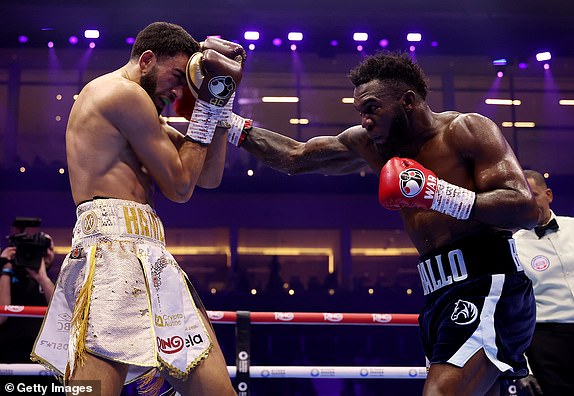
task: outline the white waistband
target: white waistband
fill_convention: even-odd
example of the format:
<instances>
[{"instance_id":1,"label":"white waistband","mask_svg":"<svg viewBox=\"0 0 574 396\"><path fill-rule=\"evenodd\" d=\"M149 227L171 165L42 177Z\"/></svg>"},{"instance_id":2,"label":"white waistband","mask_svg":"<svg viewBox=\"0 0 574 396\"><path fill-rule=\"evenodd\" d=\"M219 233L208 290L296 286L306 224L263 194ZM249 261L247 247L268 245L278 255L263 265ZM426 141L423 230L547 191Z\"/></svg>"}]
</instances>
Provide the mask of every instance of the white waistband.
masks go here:
<instances>
[{"instance_id":1,"label":"white waistband","mask_svg":"<svg viewBox=\"0 0 574 396\"><path fill-rule=\"evenodd\" d=\"M145 239L165 244L164 229L161 221L153 208L149 205L126 200L107 198L105 199L95 199L81 204L76 208L77 220L74 230L73 243L84 242L86 238L96 238L104 236L125 239Z\"/></svg>"}]
</instances>

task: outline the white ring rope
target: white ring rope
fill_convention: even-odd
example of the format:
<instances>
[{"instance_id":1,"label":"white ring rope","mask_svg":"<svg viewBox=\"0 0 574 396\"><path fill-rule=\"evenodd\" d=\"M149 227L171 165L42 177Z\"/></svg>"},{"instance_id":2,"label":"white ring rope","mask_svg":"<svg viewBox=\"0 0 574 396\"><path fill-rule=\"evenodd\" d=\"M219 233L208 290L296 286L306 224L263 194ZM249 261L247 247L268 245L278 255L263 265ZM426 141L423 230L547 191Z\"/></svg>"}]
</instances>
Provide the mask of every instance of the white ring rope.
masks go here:
<instances>
[{"instance_id":1,"label":"white ring rope","mask_svg":"<svg viewBox=\"0 0 574 396\"><path fill-rule=\"evenodd\" d=\"M425 367L379 367L359 366L355 367L351 366L251 366L249 372L250 378L321 378L344 379L422 379L426 378L427 372ZM0 363L0 376L50 376L55 373L49 370L39 364L4 364ZM236 374L236 366L227 366L228 372L231 378L235 378Z\"/></svg>"}]
</instances>

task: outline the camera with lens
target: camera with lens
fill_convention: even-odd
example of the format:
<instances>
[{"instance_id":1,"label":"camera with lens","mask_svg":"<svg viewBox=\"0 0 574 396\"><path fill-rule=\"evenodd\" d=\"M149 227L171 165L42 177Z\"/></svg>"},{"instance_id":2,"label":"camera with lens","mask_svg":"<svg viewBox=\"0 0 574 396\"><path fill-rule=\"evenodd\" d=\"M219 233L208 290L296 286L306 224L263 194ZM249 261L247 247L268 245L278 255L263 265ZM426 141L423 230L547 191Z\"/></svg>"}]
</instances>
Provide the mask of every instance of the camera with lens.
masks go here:
<instances>
[{"instance_id":1,"label":"camera with lens","mask_svg":"<svg viewBox=\"0 0 574 396\"><path fill-rule=\"evenodd\" d=\"M42 258L45 256L52 242L49 236L43 232L29 233L25 232L27 228L35 228L39 227L41 223L41 219L37 218L19 218L15 219L12 225L18 232L7 237L11 245L16 247L16 252L14 262L15 269L20 268L30 268L36 270L40 267Z\"/></svg>"}]
</instances>

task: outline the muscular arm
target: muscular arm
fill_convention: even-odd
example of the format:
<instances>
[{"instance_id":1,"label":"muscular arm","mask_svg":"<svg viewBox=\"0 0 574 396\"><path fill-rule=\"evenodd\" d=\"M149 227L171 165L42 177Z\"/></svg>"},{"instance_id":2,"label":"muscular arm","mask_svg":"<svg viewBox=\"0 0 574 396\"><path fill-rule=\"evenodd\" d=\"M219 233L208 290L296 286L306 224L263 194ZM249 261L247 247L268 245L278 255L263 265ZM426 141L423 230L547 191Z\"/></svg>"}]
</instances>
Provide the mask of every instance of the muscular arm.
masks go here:
<instances>
[{"instance_id":1,"label":"muscular arm","mask_svg":"<svg viewBox=\"0 0 574 396\"><path fill-rule=\"evenodd\" d=\"M268 166L282 172L290 174L313 173L318 173L330 175L336 175L347 174L359 170L367 164L365 160L356 150L364 138L360 127L352 127L335 136L321 136L312 138L306 142L300 142L275 132L261 128L254 127L249 133L248 137L241 146Z\"/></svg>"},{"instance_id":2,"label":"muscular arm","mask_svg":"<svg viewBox=\"0 0 574 396\"><path fill-rule=\"evenodd\" d=\"M186 202L191 196L197 183L202 170L207 151L207 147L185 140L178 146L174 145L164 130L165 124L161 123L153 104L145 92L139 87L134 84L119 91L116 95L112 95L103 108L103 113L116 127L127 140L136 155L166 197L174 202Z\"/></svg>"},{"instance_id":3,"label":"muscular arm","mask_svg":"<svg viewBox=\"0 0 574 396\"><path fill-rule=\"evenodd\" d=\"M498 128L491 120L476 114L463 116L453 124L461 140L464 154L473 165L476 188L476 200L473 210L472 218L488 224L506 228L531 228L536 225L538 215L536 205L520 165L511 148Z\"/></svg>"}]
</instances>

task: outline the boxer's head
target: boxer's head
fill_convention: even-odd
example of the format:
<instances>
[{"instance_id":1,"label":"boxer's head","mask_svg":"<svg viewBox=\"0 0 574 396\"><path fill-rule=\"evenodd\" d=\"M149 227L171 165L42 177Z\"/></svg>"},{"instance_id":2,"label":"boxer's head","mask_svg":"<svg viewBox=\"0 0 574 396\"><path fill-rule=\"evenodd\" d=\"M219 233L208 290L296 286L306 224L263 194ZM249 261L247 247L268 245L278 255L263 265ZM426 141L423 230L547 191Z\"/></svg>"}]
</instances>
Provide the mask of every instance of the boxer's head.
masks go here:
<instances>
[{"instance_id":1,"label":"boxer's head","mask_svg":"<svg viewBox=\"0 0 574 396\"><path fill-rule=\"evenodd\" d=\"M149 25L138 34L131 51L131 62L140 62L142 71L139 83L152 99L158 111L158 114L162 112L167 103L175 101L174 89L182 88L185 84L185 76L181 71L185 71L185 67L190 56L200 50L199 43L185 30L181 26L165 22L156 22Z\"/></svg>"},{"instance_id":2,"label":"boxer's head","mask_svg":"<svg viewBox=\"0 0 574 396\"><path fill-rule=\"evenodd\" d=\"M399 142L406 129L410 126L409 112L417 103L425 101L428 91L426 80L422 69L411 60L407 53L396 53L383 52L368 57L348 74L355 87L354 95L356 109L361 113L363 126L367 131L372 139L379 145L390 141Z\"/></svg>"}]
</instances>

